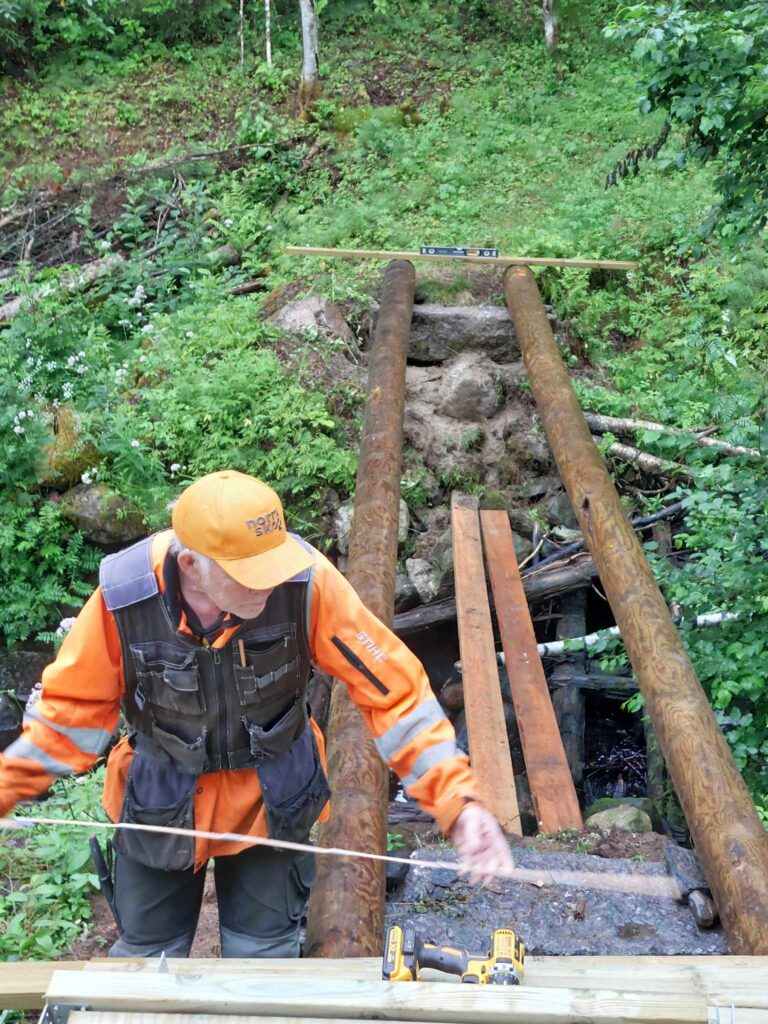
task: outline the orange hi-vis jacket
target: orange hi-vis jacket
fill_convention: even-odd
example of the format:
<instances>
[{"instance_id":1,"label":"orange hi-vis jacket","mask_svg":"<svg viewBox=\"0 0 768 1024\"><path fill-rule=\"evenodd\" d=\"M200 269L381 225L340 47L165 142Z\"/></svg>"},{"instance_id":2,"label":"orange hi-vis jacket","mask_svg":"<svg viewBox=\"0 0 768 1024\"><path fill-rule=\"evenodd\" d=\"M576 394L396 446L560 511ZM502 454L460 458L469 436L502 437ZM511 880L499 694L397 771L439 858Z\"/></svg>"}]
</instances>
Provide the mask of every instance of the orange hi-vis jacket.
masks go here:
<instances>
[{"instance_id":1,"label":"orange hi-vis jacket","mask_svg":"<svg viewBox=\"0 0 768 1024\"><path fill-rule=\"evenodd\" d=\"M344 683L353 701L360 708L379 754L401 779L408 794L448 832L466 803L477 798L476 783L466 755L457 750L454 730L434 697L420 661L364 605L344 577L321 553L311 548L314 558L309 625L310 654L315 665ZM26 713L22 735L0 755L0 813L6 813L16 802L42 794L58 776L91 770L117 728L125 685L118 627L98 588L89 599L63 643L56 661L44 670L41 699ZM262 836L268 835L265 810L256 772L225 770L199 775L194 801L195 827L200 830ZM105 810L111 821L119 821L133 749L124 736L109 755L103 800ZM195 866L201 867L210 857L239 853L248 844L196 839ZM173 533L168 530L153 537L152 566L162 594L164 590L163 567ZM225 626L211 646L219 649L236 637L239 625ZM324 743L318 725L310 720L324 764ZM188 637L192 634L182 611L177 630ZM320 820L328 818L327 806Z\"/></svg>"}]
</instances>

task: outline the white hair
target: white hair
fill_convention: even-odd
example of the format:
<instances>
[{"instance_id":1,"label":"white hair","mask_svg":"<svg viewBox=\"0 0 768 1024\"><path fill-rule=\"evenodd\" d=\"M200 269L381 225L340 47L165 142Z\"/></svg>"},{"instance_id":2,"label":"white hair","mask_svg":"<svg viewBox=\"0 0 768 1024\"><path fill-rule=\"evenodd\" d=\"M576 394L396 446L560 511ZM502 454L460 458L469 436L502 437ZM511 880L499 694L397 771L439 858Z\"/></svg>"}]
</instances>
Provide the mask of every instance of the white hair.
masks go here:
<instances>
[{"instance_id":1,"label":"white hair","mask_svg":"<svg viewBox=\"0 0 768 1024\"><path fill-rule=\"evenodd\" d=\"M183 544L175 533L169 545L168 554L177 559L181 552L186 551L193 555L196 562L200 568L203 576L206 581L210 578L213 566L216 564L213 559Z\"/></svg>"}]
</instances>

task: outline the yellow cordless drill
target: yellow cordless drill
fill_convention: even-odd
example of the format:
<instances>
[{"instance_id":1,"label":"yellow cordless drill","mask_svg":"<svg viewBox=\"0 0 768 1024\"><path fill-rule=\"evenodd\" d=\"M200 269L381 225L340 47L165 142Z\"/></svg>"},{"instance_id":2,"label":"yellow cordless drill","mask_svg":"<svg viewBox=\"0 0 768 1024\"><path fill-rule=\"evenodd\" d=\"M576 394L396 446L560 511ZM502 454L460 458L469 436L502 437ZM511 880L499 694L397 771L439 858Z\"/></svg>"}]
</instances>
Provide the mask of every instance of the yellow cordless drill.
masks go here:
<instances>
[{"instance_id":1,"label":"yellow cordless drill","mask_svg":"<svg viewBox=\"0 0 768 1024\"><path fill-rule=\"evenodd\" d=\"M525 947L512 929L498 929L493 932L491 949L486 955L466 952L455 948L439 946L421 939L414 928L391 925L387 931L382 969L382 979L392 981L419 981L421 969L430 968L460 976L462 983L508 985L516 985L523 982Z\"/></svg>"}]
</instances>

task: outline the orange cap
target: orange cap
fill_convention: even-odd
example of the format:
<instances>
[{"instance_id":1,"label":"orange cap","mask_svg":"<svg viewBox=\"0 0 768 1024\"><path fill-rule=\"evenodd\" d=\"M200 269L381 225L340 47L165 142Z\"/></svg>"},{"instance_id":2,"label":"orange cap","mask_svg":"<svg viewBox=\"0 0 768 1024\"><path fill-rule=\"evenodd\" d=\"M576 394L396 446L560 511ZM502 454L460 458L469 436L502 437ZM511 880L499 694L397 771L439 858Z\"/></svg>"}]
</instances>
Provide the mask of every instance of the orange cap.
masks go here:
<instances>
[{"instance_id":1,"label":"orange cap","mask_svg":"<svg viewBox=\"0 0 768 1024\"><path fill-rule=\"evenodd\" d=\"M184 490L173 510L172 521L175 533L184 546L211 558L230 576L243 585L252 589L270 589L300 573L314 563L313 555L287 533L282 506L277 494L268 486L254 477L228 470L205 475Z\"/></svg>"}]
</instances>

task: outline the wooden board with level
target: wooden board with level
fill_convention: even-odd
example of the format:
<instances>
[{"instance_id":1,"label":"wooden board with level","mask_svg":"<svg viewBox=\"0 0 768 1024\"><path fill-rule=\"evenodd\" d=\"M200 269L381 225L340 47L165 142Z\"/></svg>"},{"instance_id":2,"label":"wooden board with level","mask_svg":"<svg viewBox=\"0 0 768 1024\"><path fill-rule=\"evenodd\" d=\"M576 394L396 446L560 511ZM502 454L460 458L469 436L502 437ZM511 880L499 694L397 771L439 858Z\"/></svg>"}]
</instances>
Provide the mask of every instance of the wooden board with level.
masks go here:
<instances>
[{"instance_id":1,"label":"wooden board with level","mask_svg":"<svg viewBox=\"0 0 768 1024\"><path fill-rule=\"evenodd\" d=\"M354 259L394 260L446 262L461 262L501 267L514 266L535 266L571 268L601 269L615 271L630 271L638 268L638 263L631 261L570 258L485 256L431 254L409 251L365 250L296 246L286 246L285 253L292 255L315 256Z\"/></svg>"}]
</instances>

